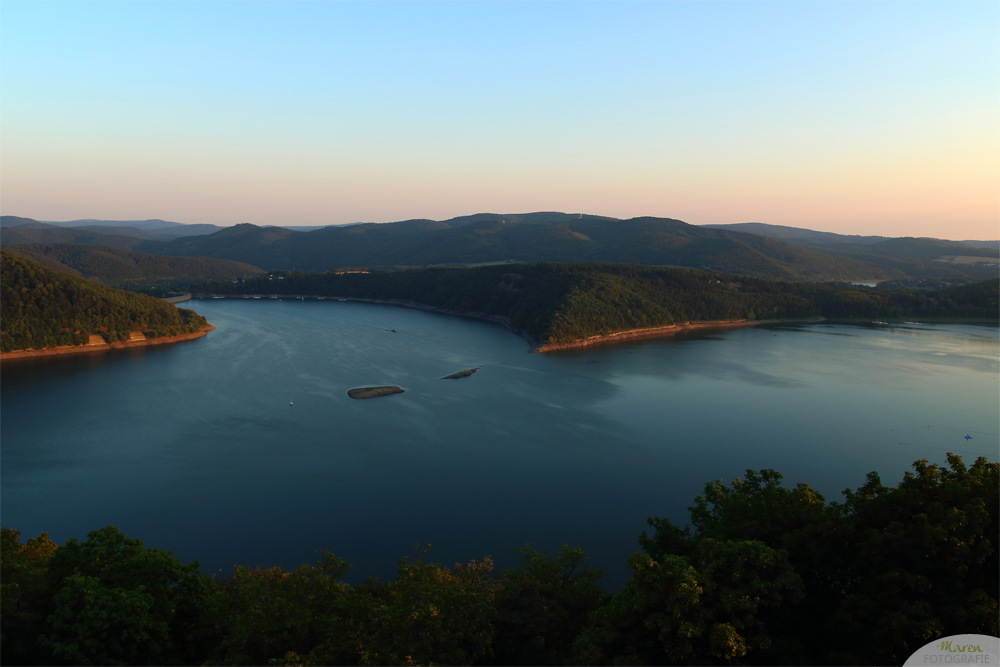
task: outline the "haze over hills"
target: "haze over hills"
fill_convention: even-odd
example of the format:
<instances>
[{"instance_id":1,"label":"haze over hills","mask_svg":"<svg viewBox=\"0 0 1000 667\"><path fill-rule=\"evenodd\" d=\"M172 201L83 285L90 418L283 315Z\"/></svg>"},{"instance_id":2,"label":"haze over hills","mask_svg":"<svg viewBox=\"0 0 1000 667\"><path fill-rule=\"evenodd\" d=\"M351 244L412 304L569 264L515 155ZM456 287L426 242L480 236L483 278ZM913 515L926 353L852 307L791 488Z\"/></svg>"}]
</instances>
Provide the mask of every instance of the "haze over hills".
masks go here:
<instances>
[{"instance_id":1,"label":"haze over hills","mask_svg":"<svg viewBox=\"0 0 1000 667\"><path fill-rule=\"evenodd\" d=\"M897 237L850 235L818 231L787 226L755 222L746 223L718 224L701 225L702 227L749 233L787 241L811 245L836 245L847 244L870 245ZM1000 240L972 240L952 241L922 237L918 237L924 240L932 240L1000 251Z\"/></svg>"},{"instance_id":2,"label":"haze over hills","mask_svg":"<svg viewBox=\"0 0 1000 667\"><path fill-rule=\"evenodd\" d=\"M7 246L43 243L76 243L105 245L162 256L204 257L236 261L270 270L320 271L355 266L379 267L461 265L509 261L536 262L582 262L599 261L709 269L770 279L820 281L929 279L946 281L990 278L997 274L996 260L1000 254L995 248L950 241L851 236L759 223L696 226L668 218L643 217L626 220L580 214L541 212L524 214L477 214L441 221L414 219L391 223L362 223L315 228L243 225L221 228L210 225L186 225L159 220L127 221L76 220L69 228L6 215L0 222L0 242Z\"/></svg>"},{"instance_id":3,"label":"haze over hills","mask_svg":"<svg viewBox=\"0 0 1000 667\"><path fill-rule=\"evenodd\" d=\"M967 275L976 278L989 278L995 276L997 267L977 265L978 261L988 264L996 264L1000 255L1000 241L953 241L929 238L865 236L844 235L761 223L741 223L729 225L705 225L711 228L747 231L754 234L787 241L814 248L829 254L847 257L903 271L910 277L947 279Z\"/></svg>"}]
</instances>

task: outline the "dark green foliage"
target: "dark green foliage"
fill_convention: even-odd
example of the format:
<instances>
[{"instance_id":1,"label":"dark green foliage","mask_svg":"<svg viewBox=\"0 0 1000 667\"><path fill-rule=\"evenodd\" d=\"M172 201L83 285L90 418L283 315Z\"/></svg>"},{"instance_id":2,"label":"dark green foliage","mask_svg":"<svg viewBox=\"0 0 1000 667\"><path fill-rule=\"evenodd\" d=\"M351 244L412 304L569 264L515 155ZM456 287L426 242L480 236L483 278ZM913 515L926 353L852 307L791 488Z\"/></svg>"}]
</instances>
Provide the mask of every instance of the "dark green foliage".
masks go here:
<instances>
[{"instance_id":1,"label":"dark green foliage","mask_svg":"<svg viewBox=\"0 0 1000 667\"><path fill-rule=\"evenodd\" d=\"M897 487L884 487L874 472L857 492L845 491L846 502L827 504L804 483L791 490L780 486L781 476L772 470L752 471L729 487L711 482L690 510L695 531L681 530L664 519L649 519L655 535L639 538L646 555L651 560L691 559L707 543L748 539L784 555L805 590L805 601L761 617L773 642L746 659L763 664L899 664L918 648L939 636L967 633L998 634L998 545L1000 541L1000 465L979 458L968 470L959 457L949 454L947 469L918 460Z\"/></svg>"},{"instance_id":2,"label":"dark green foliage","mask_svg":"<svg viewBox=\"0 0 1000 667\"><path fill-rule=\"evenodd\" d=\"M489 664L515 665L566 664L571 658L573 641L584 629L591 615L603 601L603 590L599 584L604 571L588 566L583 550L564 545L556 558L535 551L530 545L516 550L520 566L506 571L496 602L498 615L493 657Z\"/></svg>"},{"instance_id":3,"label":"dark green foliage","mask_svg":"<svg viewBox=\"0 0 1000 667\"><path fill-rule=\"evenodd\" d=\"M175 308L172 304L147 296L106 287L60 273L27 259L2 251L0 257L0 340L2 351L85 344L89 334L100 334L109 343L129 340L129 331L145 331L149 337L187 333L197 330L206 322L192 311Z\"/></svg>"},{"instance_id":4,"label":"dark green foliage","mask_svg":"<svg viewBox=\"0 0 1000 667\"><path fill-rule=\"evenodd\" d=\"M348 569L344 562L329 555L315 567L302 566L293 572L284 572L279 568L249 570L241 567L221 585L230 600L219 660L224 664L345 664L370 665L417 664L472 664L489 654L496 614L493 598L502 585L492 576L492 562L488 559L449 569L419 561L400 560L395 583L381 582L372 579L353 589L335 580Z\"/></svg>"},{"instance_id":5,"label":"dark green foliage","mask_svg":"<svg viewBox=\"0 0 1000 667\"><path fill-rule=\"evenodd\" d=\"M44 624L51 597L49 582L50 576L49 565L52 557L58 546L44 533L21 544L19 531L3 527L0 531L0 570L2 577L0 589L0 661L4 664L44 664L49 654L41 648L38 640L45 628Z\"/></svg>"},{"instance_id":6,"label":"dark green foliage","mask_svg":"<svg viewBox=\"0 0 1000 667\"><path fill-rule=\"evenodd\" d=\"M1000 466L980 458L968 469L959 456L949 455L947 468L918 461L897 487L883 486L877 473L869 473L867 482L855 492L845 491L845 503L836 509L841 529L817 564L836 577L843 596L829 623L829 632L840 645L850 649L858 662L888 663L902 661L917 648L939 636L966 633L999 635L997 592L1000 587L1000 535Z\"/></svg>"},{"instance_id":7,"label":"dark green foliage","mask_svg":"<svg viewBox=\"0 0 1000 667\"><path fill-rule=\"evenodd\" d=\"M237 566L232 576L220 581L227 601L222 628L223 640L215 652L214 661L234 665L262 665L273 659L283 658L289 653L305 655L321 646L339 662L350 656L351 645L338 644L330 639L346 631L350 614L347 599L350 587L337 581L350 567L329 554L313 568L305 565L286 573L281 568L253 569Z\"/></svg>"},{"instance_id":8,"label":"dark green foliage","mask_svg":"<svg viewBox=\"0 0 1000 667\"><path fill-rule=\"evenodd\" d=\"M451 568L403 558L391 583L370 579L353 588L339 581L350 566L327 552L317 564L292 570L237 567L232 576L208 580L164 551L149 549L110 526L58 548L44 535L21 545L17 531L2 530L2 658L4 664L226 664L240 665L397 664L899 664L917 648L941 636L971 633L997 635L1000 520L1000 466L980 458L970 467L951 454L946 468L918 460L897 487L885 487L874 472L857 491L845 491L845 503L827 503L805 483L786 489L774 470L751 471L729 485L710 482L691 508L692 526L682 530L663 518L648 520L655 533L639 537L643 550L627 558L633 577L615 596L605 597L599 585L601 571L588 566L582 550L564 546L555 558L526 547L517 550L519 565L496 578L489 559Z\"/></svg>"},{"instance_id":9,"label":"dark green foliage","mask_svg":"<svg viewBox=\"0 0 1000 667\"><path fill-rule=\"evenodd\" d=\"M228 279L247 277L262 273L257 267L237 262L199 257L166 257L131 251L109 246L64 243L60 244L38 244L9 246L7 250L62 272L95 280L107 285L122 287L169 281L174 282L180 281L203 280L211 278Z\"/></svg>"},{"instance_id":10,"label":"dark green foliage","mask_svg":"<svg viewBox=\"0 0 1000 667\"><path fill-rule=\"evenodd\" d=\"M365 274L321 274L283 273L236 282L208 281L191 289L214 294L267 294L339 296L423 304L459 311L492 315L508 319L513 326L546 343L564 343L598 335L673 324L678 322L738 319L778 319L818 317L872 319L937 316L1000 319L998 299L1000 280L935 292L902 290L886 292L843 285L774 282L705 271L616 264L520 264L462 269L425 269Z\"/></svg>"},{"instance_id":11,"label":"dark green foliage","mask_svg":"<svg viewBox=\"0 0 1000 667\"><path fill-rule=\"evenodd\" d=\"M788 563L786 554L756 541L717 540L707 537L698 541L688 555L665 555L656 560L647 553L635 553L627 560L633 576L620 593L595 615L590 628L577 639L577 661L586 664L708 664L742 658L750 652L771 647L771 640L765 621L765 612L785 605L792 606L802 598L802 583Z\"/></svg>"},{"instance_id":12,"label":"dark green foliage","mask_svg":"<svg viewBox=\"0 0 1000 667\"><path fill-rule=\"evenodd\" d=\"M90 533L85 543L73 539L57 549L43 536L24 545L17 545L17 531L4 532L4 623L3 656L5 664L139 665L158 664L189 664L204 655L215 641L205 614L214 608L212 584L196 572L199 564L181 565L168 551L145 549L139 540L129 539L112 526Z\"/></svg>"}]
</instances>

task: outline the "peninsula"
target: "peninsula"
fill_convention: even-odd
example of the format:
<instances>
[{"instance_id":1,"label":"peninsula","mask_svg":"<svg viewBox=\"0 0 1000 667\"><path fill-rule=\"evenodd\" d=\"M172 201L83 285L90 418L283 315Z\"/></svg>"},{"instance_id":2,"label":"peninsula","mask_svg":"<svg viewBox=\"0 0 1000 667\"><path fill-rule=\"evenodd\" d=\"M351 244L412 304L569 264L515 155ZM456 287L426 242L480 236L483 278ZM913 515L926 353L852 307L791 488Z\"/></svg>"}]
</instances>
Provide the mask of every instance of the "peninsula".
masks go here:
<instances>
[{"instance_id":1,"label":"peninsula","mask_svg":"<svg viewBox=\"0 0 1000 667\"><path fill-rule=\"evenodd\" d=\"M695 328L751 326L770 321L815 321L821 318L864 322L904 320L968 322L1000 324L1000 283L997 279L938 290L907 288L888 290L854 286L848 283L805 283L772 281L711 271L652 266L593 263L589 264L522 264L461 269L442 268L345 274L341 273L274 272L271 276L232 281L207 281L189 288L196 297L286 296L298 299L332 299L394 305L493 321L526 338L533 352L545 352L677 333Z\"/></svg>"},{"instance_id":2,"label":"peninsula","mask_svg":"<svg viewBox=\"0 0 1000 667\"><path fill-rule=\"evenodd\" d=\"M203 317L194 312L153 297L108 287L56 271L28 259L0 251L0 361L72 354L82 354L173 343L199 338L214 329Z\"/></svg>"}]
</instances>

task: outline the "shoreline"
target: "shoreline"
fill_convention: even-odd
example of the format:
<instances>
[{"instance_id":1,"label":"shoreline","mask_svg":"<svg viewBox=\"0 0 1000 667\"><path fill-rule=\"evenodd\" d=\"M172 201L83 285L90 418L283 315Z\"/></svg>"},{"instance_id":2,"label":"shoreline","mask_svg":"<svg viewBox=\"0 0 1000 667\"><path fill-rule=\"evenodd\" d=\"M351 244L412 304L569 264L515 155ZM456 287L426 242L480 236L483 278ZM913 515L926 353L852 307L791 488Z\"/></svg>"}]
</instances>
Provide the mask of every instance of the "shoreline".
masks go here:
<instances>
[{"instance_id":1,"label":"shoreline","mask_svg":"<svg viewBox=\"0 0 1000 667\"><path fill-rule=\"evenodd\" d=\"M377 299L354 297L318 295L281 295L277 297L273 295L219 295L207 293L198 293L195 297L212 299L216 298L240 300L251 298L256 299L266 298L322 300L345 301L396 306L491 322L501 326L525 339L531 346L532 353L541 345L531 334L512 325L507 317L471 311L460 311L414 302L392 299Z\"/></svg>"},{"instance_id":2,"label":"shoreline","mask_svg":"<svg viewBox=\"0 0 1000 667\"><path fill-rule=\"evenodd\" d=\"M530 346L529 353L544 354L550 352L583 348L645 338L666 337L688 330L713 328L718 329L735 328L787 322L804 322L813 323L825 320L821 317L805 320L801 319L781 320L757 320L733 319L710 321L697 321L625 331L612 334L594 336L566 343L544 343L536 339L529 333L512 325L507 317L471 311L460 311L413 302L394 299L379 299L339 296L313 295L259 295L251 294L229 295L220 295L208 293L199 293L194 295L198 298L247 299L299 299L345 301L397 306L491 322L498 324L526 340Z\"/></svg>"},{"instance_id":3,"label":"shoreline","mask_svg":"<svg viewBox=\"0 0 1000 667\"><path fill-rule=\"evenodd\" d=\"M544 343L531 351L535 353L542 353L614 344L620 342L649 338L668 337L686 331L700 329L723 329L738 328L785 322L786 320L760 320L729 319L710 321L691 321L662 326L637 329L603 335L592 336L584 339L563 343ZM822 321L822 317L814 321ZM787 320L788 322L803 320Z\"/></svg>"},{"instance_id":4,"label":"shoreline","mask_svg":"<svg viewBox=\"0 0 1000 667\"><path fill-rule=\"evenodd\" d=\"M78 355L100 353L112 350L127 349L157 345L169 344L191 340L205 336L208 332L216 329L211 325L205 325L195 332L139 341L107 343L95 345L61 346L46 348L26 350L17 350L0 353L0 362L7 361L45 357Z\"/></svg>"}]
</instances>

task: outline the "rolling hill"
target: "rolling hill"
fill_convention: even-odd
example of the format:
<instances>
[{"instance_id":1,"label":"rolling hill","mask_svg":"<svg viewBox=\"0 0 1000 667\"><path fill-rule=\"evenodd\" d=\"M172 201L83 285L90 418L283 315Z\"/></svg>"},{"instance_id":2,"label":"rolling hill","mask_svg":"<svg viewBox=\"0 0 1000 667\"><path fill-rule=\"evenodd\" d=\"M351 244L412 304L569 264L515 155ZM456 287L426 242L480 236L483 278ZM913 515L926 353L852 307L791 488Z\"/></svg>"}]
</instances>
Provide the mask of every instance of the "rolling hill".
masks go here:
<instances>
[{"instance_id":1,"label":"rolling hill","mask_svg":"<svg viewBox=\"0 0 1000 667\"><path fill-rule=\"evenodd\" d=\"M668 218L643 217L624 220L598 216L552 212L519 214L478 214L441 221L418 219L389 223L362 223L314 228L244 225L222 228L209 225L187 225L159 220L133 221L78 220L56 225L10 216L0 218L0 243L6 245L73 243L111 246L161 256L206 257L240 262L270 270L320 271L355 266L379 267L465 265L508 261L531 262L613 262L708 269L776 280L840 281L925 279L959 283L997 276L997 268L989 265L998 255L995 242L969 242L843 235L761 223L696 226Z\"/></svg>"},{"instance_id":2,"label":"rolling hill","mask_svg":"<svg viewBox=\"0 0 1000 667\"><path fill-rule=\"evenodd\" d=\"M196 331L206 322L192 311L179 309L164 301L148 296L104 286L50 269L26 258L0 250L0 350L7 351L85 344L91 334L100 334L106 342L129 341L129 331L142 331L148 339Z\"/></svg>"},{"instance_id":3,"label":"rolling hill","mask_svg":"<svg viewBox=\"0 0 1000 667\"><path fill-rule=\"evenodd\" d=\"M53 269L114 286L139 285L191 280L247 278L262 273L261 269L251 265L232 261L199 257L167 257L135 252L109 246L64 243L60 244L35 244L8 246L8 251L38 262Z\"/></svg>"},{"instance_id":4,"label":"rolling hill","mask_svg":"<svg viewBox=\"0 0 1000 667\"><path fill-rule=\"evenodd\" d=\"M307 233L243 224L207 236L182 238L167 242L145 241L134 249L155 254L182 256L202 256L246 262L270 270L288 269L318 271L355 266L426 266L440 264L470 264L513 260L525 262L587 262L598 261L710 269L778 280L845 280L902 278L905 273L848 257L832 256L821 251L749 234L701 228L677 220L650 217L625 220L559 213L536 213L521 215L478 214L445 221L411 220L393 223L330 227Z\"/></svg>"},{"instance_id":5,"label":"rolling hill","mask_svg":"<svg viewBox=\"0 0 1000 667\"><path fill-rule=\"evenodd\" d=\"M704 225L709 228L733 231L745 231L756 235L797 244L830 254L854 259L901 271L911 278L957 280L969 278L986 279L997 275L997 267L981 264L995 264L1000 256L1000 241L952 241L929 238L865 236L844 235L761 223L740 223L727 225ZM979 267L972 259L957 263L950 259L955 257L982 258Z\"/></svg>"}]
</instances>

